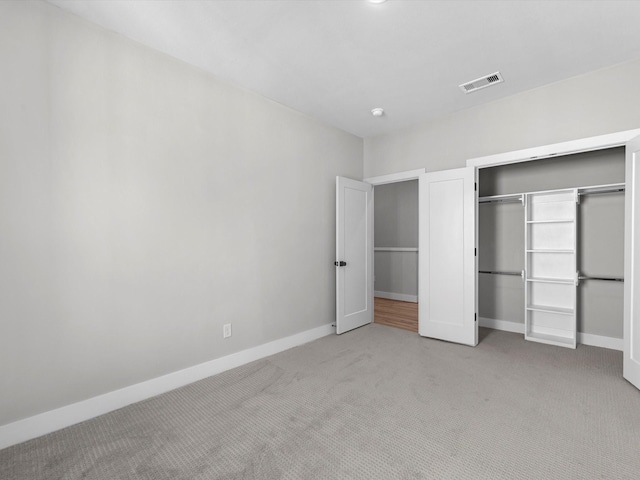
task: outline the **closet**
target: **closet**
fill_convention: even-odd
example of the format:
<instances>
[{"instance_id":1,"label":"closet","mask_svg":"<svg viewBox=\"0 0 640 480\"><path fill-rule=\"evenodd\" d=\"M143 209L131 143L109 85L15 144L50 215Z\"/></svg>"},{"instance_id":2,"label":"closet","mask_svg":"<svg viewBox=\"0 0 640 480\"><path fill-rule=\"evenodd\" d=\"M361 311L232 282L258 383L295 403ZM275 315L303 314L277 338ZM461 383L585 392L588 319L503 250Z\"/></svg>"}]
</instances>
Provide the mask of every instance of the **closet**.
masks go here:
<instances>
[{"instance_id":1,"label":"closet","mask_svg":"<svg viewBox=\"0 0 640 480\"><path fill-rule=\"evenodd\" d=\"M605 345L621 345L623 325L624 183L624 148L612 148L530 162L481 169L479 177L479 213L478 292L480 325L523 333L527 340L574 348L578 342Z\"/></svg>"}]
</instances>

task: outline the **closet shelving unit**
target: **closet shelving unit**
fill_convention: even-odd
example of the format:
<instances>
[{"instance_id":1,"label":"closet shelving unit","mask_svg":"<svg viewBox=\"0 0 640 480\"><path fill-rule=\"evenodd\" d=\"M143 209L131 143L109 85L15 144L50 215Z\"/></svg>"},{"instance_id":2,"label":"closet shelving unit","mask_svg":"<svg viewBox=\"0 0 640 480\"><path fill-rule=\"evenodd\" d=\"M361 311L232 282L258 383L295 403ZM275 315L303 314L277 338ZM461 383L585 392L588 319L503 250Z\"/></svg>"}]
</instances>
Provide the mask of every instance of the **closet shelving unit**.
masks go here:
<instances>
[{"instance_id":1,"label":"closet shelving unit","mask_svg":"<svg viewBox=\"0 0 640 480\"><path fill-rule=\"evenodd\" d=\"M479 203L496 203L519 202L525 207L525 268L522 272L510 271L483 271L479 273L510 275L521 275L525 284L525 339L538 342L572 348L576 348L577 338L577 287L581 280L604 280L622 282L623 278L580 276L577 266L577 209L581 195L593 195L625 192L625 183L618 183L553 190L479 197Z\"/></svg>"},{"instance_id":2,"label":"closet shelving unit","mask_svg":"<svg viewBox=\"0 0 640 480\"><path fill-rule=\"evenodd\" d=\"M525 338L532 341L574 348L577 340L576 290L578 278L577 269L577 213L578 189L568 189L525 194Z\"/></svg>"}]
</instances>

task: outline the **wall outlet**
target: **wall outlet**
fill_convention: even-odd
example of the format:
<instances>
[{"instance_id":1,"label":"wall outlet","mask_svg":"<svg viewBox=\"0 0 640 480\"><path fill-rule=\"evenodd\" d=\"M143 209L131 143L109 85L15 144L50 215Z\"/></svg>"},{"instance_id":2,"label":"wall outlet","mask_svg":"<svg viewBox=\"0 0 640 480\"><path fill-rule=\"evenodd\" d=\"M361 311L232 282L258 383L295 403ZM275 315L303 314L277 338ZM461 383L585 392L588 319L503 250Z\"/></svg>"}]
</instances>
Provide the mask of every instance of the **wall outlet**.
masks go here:
<instances>
[{"instance_id":1,"label":"wall outlet","mask_svg":"<svg viewBox=\"0 0 640 480\"><path fill-rule=\"evenodd\" d=\"M224 324L223 327L223 338L228 338L232 336L232 325L230 324Z\"/></svg>"}]
</instances>

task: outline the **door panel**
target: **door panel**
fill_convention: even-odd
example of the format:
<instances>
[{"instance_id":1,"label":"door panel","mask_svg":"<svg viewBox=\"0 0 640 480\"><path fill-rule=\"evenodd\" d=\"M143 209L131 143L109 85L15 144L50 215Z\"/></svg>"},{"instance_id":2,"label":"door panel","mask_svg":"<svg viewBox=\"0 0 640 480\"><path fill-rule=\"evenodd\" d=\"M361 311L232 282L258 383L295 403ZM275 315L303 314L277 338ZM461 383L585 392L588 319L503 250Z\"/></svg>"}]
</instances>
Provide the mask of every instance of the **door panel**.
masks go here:
<instances>
[{"instance_id":1,"label":"door panel","mask_svg":"<svg viewBox=\"0 0 640 480\"><path fill-rule=\"evenodd\" d=\"M340 334L373 321L373 186L369 184L341 177L336 177L336 264L336 332Z\"/></svg>"},{"instance_id":2,"label":"door panel","mask_svg":"<svg viewBox=\"0 0 640 480\"><path fill-rule=\"evenodd\" d=\"M367 204L369 193L362 190L347 187L343 189L344 195L344 238L345 238L343 259L348 259L347 265L341 270L344 275L344 291L349 293L344 297L344 313L347 317L367 309L367 284L366 280L367 266L367 224L366 220Z\"/></svg>"},{"instance_id":3,"label":"door panel","mask_svg":"<svg viewBox=\"0 0 640 480\"><path fill-rule=\"evenodd\" d=\"M476 346L477 342L476 297L475 221L476 215L475 168L470 167L424 174L420 178L420 266L419 335Z\"/></svg>"},{"instance_id":4,"label":"door panel","mask_svg":"<svg viewBox=\"0 0 640 480\"><path fill-rule=\"evenodd\" d=\"M626 145L626 163L625 222L625 251L624 320L623 377L640 389L640 257L637 252L640 252L640 137L636 137Z\"/></svg>"}]
</instances>

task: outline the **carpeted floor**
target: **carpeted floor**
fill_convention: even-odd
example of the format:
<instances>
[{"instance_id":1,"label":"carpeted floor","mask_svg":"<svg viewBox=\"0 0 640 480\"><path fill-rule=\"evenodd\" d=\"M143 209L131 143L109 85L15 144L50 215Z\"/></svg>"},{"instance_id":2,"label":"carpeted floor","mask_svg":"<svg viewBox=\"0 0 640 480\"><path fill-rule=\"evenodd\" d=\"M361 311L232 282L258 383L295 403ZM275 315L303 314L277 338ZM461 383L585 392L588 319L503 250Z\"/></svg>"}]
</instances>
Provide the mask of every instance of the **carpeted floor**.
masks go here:
<instances>
[{"instance_id":1,"label":"carpeted floor","mask_svg":"<svg viewBox=\"0 0 640 480\"><path fill-rule=\"evenodd\" d=\"M640 478L640 392L622 379L622 353L583 345L574 350L526 342L521 335L482 329L481 342L476 349L427 339L406 331L373 324L340 336L330 336L40 438L0 451L0 479L71 479L190 479L364 479L635 479Z\"/></svg>"}]
</instances>

